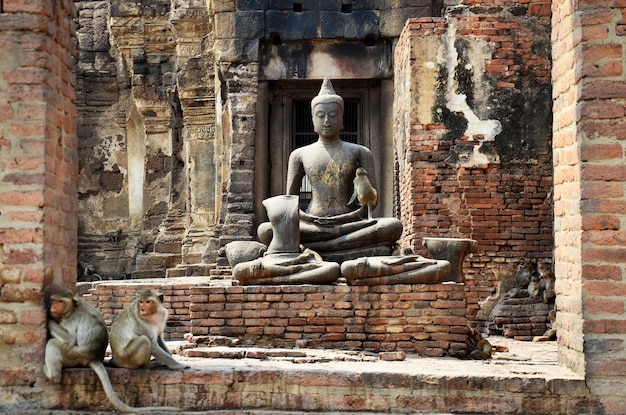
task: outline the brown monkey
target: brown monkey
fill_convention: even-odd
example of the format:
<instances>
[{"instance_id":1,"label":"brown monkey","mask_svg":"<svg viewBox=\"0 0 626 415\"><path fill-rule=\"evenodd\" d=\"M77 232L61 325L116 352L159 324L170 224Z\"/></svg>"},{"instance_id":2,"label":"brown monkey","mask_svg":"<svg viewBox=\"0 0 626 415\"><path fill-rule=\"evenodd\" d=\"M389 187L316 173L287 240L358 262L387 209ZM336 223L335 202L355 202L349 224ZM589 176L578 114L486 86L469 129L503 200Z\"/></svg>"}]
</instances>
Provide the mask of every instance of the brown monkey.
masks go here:
<instances>
[{"instance_id":1,"label":"brown monkey","mask_svg":"<svg viewBox=\"0 0 626 415\"><path fill-rule=\"evenodd\" d=\"M356 201L357 199L361 206L367 206L368 212L368 219L372 219L371 211L377 206L377 190L372 185L367 175L369 173L362 167L358 167L356 170L356 175L353 181L354 189L351 197L347 204L349 206Z\"/></svg>"},{"instance_id":2,"label":"brown monkey","mask_svg":"<svg viewBox=\"0 0 626 415\"><path fill-rule=\"evenodd\" d=\"M467 342L468 348L468 359L475 360L486 360L492 358L493 348L489 341L484 338L481 333L472 329L468 324L468 338Z\"/></svg>"},{"instance_id":3,"label":"brown monkey","mask_svg":"<svg viewBox=\"0 0 626 415\"><path fill-rule=\"evenodd\" d=\"M162 305L163 295L149 290L143 292L126 309L122 311L112 323L110 340L112 352L112 364L120 367L131 368L149 367L152 355L161 363L172 369L181 369L189 367L178 362L173 358L162 338L168 315L167 309Z\"/></svg>"},{"instance_id":4,"label":"brown monkey","mask_svg":"<svg viewBox=\"0 0 626 415\"><path fill-rule=\"evenodd\" d=\"M63 367L75 367L79 366L90 367L94 370L101 382L106 395L114 408L121 412L174 411L178 408L160 407L134 408L123 403L117 396L112 386L106 370L102 362L104 358L108 340L105 322L100 313L83 299L68 290L63 289L55 292L50 296L48 328L51 336L46 345L44 373L52 382L59 383L61 379Z\"/></svg>"}]
</instances>

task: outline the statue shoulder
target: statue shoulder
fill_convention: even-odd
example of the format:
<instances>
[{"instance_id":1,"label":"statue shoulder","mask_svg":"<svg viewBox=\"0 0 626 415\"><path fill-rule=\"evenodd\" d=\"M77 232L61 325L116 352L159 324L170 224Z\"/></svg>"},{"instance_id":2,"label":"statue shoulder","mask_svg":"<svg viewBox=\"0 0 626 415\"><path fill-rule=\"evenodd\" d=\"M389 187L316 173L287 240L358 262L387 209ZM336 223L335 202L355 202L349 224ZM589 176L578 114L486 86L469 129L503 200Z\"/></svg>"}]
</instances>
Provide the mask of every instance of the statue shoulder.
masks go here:
<instances>
[{"instance_id":1,"label":"statue shoulder","mask_svg":"<svg viewBox=\"0 0 626 415\"><path fill-rule=\"evenodd\" d=\"M348 148L348 149L357 151L361 153L371 154L371 150L367 147L363 145L360 144L343 141L344 148Z\"/></svg>"},{"instance_id":2,"label":"statue shoulder","mask_svg":"<svg viewBox=\"0 0 626 415\"><path fill-rule=\"evenodd\" d=\"M289 158L290 161L294 160L298 160L301 159L303 153L303 149L307 146L303 147L300 147L295 149L290 153Z\"/></svg>"}]
</instances>

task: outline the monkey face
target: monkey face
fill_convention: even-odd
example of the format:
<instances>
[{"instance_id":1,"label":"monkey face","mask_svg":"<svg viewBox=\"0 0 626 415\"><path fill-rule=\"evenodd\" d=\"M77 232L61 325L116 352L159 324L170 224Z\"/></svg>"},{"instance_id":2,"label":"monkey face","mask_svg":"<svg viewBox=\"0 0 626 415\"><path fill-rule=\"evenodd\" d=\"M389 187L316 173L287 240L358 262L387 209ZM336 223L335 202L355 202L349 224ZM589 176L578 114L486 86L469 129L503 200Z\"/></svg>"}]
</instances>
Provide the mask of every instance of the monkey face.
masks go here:
<instances>
[{"instance_id":1,"label":"monkey face","mask_svg":"<svg viewBox=\"0 0 626 415\"><path fill-rule=\"evenodd\" d=\"M50 316L55 320L60 320L67 311L66 309L68 306L67 302L68 300L56 297L52 297L50 305Z\"/></svg>"},{"instance_id":2,"label":"monkey face","mask_svg":"<svg viewBox=\"0 0 626 415\"><path fill-rule=\"evenodd\" d=\"M158 306L155 301L151 298L140 298L138 302L138 306L139 314L142 316L148 316L154 314L157 310Z\"/></svg>"}]
</instances>

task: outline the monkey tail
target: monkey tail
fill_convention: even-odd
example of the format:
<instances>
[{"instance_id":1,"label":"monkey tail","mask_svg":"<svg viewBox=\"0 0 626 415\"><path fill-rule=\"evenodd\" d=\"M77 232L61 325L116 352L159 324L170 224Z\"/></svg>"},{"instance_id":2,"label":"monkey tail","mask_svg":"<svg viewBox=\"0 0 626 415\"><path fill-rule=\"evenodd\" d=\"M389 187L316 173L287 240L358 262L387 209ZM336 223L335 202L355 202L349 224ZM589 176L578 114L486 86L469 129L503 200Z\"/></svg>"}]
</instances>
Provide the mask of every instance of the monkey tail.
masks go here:
<instances>
[{"instance_id":1,"label":"monkey tail","mask_svg":"<svg viewBox=\"0 0 626 415\"><path fill-rule=\"evenodd\" d=\"M129 413L161 411L166 411L177 412L181 409L174 407L148 407L138 408L132 407L126 404L119 399L111 384L108 374L102 362L94 361L89 364L100 380L106 395L113 407L120 412L125 413Z\"/></svg>"}]
</instances>

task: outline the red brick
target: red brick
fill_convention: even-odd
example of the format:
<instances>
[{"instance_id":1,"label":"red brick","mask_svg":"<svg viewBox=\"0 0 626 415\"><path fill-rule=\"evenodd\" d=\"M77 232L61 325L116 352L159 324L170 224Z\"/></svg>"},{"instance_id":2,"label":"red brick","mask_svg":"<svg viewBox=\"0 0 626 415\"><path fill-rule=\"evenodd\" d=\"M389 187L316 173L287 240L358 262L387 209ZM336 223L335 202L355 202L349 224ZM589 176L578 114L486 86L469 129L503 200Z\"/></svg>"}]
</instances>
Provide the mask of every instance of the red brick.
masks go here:
<instances>
[{"instance_id":1,"label":"red brick","mask_svg":"<svg viewBox=\"0 0 626 415\"><path fill-rule=\"evenodd\" d=\"M610 231L597 231L591 230L583 233L582 242L584 243L588 242L592 243L596 245L617 246L626 246L626 232Z\"/></svg>"},{"instance_id":2,"label":"red brick","mask_svg":"<svg viewBox=\"0 0 626 415\"><path fill-rule=\"evenodd\" d=\"M588 280L594 279L601 280L605 280L622 281L622 267L615 265L593 265L585 264L582 268L583 277Z\"/></svg>"},{"instance_id":3,"label":"red brick","mask_svg":"<svg viewBox=\"0 0 626 415\"><path fill-rule=\"evenodd\" d=\"M614 138L621 140L626 139L626 123L615 120L617 121L599 123L595 122L581 122L582 131L591 139L596 139L601 137Z\"/></svg>"},{"instance_id":4,"label":"red brick","mask_svg":"<svg viewBox=\"0 0 626 415\"><path fill-rule=\"evenodd\" d=\"M583 60L595 60L611 58L622 58L622 46L618 44L594 44L583 48L582 56Z\"/></svg>"},{"instance_id":5,"label":"red brick","mask_svg":"<svg viewBox=\"0 0 626 415\"><path fill-rule=\"evenodd\" d=\"M581 195L581 199L595 199L618 198L624 197L624 185L621 183L616 181L612 182L595 181L593 182L584 182ZM600 169L596 169L595 173L599 173ZM588 173L593 174L593 171Z\"/></svg>"},{"instance_id":6,"label":"red brick","mask_svg":"<svg viewBox=\"0 0 626 415\"><path fill-rule=\"evenodd\" d=\"M604 296L609 297L624 296L626 293L626 283L615 281L588 280L583 282L583 287L584 295L589 296Z\"/></svg>"},{"instance_id":7,"label":"red brick","mask_svg":"<svg viewBox=\"0 0 626 415\"><path fill-rule=\"evenodd\" d=\"M581 97L582 100L597 99L626 98L626 84L620 81L597 81L583 85Z\"/></svg>"},{"instance_id":8,"label":"red brick","mask_svg":"<svg viewBox=\"0 0 626 415\"><path fill-rule=\"evenodd\" d=\"M4 265L28 265L33 264L41 260L42 258L41 254L37 253L31 249L26 248L22 249L10 249L4 253L2 260Z\"/></svg>"},{"instance_id":9,"label":"red brick","mask_svg":"<svg viewBox=\"0 0 626 415\"><path fill-rule=\"evenodd\" d=\"M609 31L608 26L604 25L598 25L594 26L586 26L582 28L582 36L581 41L595 40L603 40L608 38Z\"/></svg>"},{"instance_id":10,"label":"red brick","mask_svg":"<svg viewBox=\"0 0 626 415\"><path fill-rule=\"evenodd\" d=\"M626 372L626 359L606 358L587 358L587 373L593 373L594 376L615 376L622 373ZM623 412L623 405L621 409Z\"/></svg>"},{"instance_id":11,"label":"red brick","mask_svg":"<svg viewBox=\"0 0 626 415\"><path fill-rule=\"evenodd\" d=\"M620 118L624 116L625 109L622 103L606 101L587 101L580 104L581 116L583 118L596 118L600 119L609 118Z\"/></svg>"},{"instance_id":12,"label":"red brick","mask_svg":"<svg viewBox=\"0 0 626 415\"><path fill-rule=\"evenodd\" d=\"M582 65L581 73L582 77L617 77L622 75L623 71L623 65L621 61L617 60L611 60L604 62L587 62Z\"/></svg>"},{"instance_id":13,"label":"red brick","mask_svg":"<svg viewBox=\"0 0 626 415\"><path fill-rule=\"evenodd\" d=\"M583 306L586 313L593 314L607 314L620 315L624 313L624 300L619 299L617 300L604 298L590 297L585 297L583 300Z\"/></svg>"},{"instance_id":14,"label":"red brick","mask_svg":"<svg viewBox=\"0 0 626 415\"><path fill-rule=\"evenodd\" d=\"M587 145L582 147L581 152L581 159L584 161L611 160L612 159L622 158L624 156L622 148L618 142L613 144L605 144Z\"/></svg>"},{"instance_id":15,"label":"red brick","mask_svg":"<svg viewBox=\"0 0 626 415\"><path fill-rule=\"evenodd\" d=\"M626 170L623 165L589 165L589 164L583 167L581 175L581 179L586 180L596 180L615 181L619 181L626 182Z\"/></svg>"},{"instance_id":16,"label":"red brick","mask_svg":"<svg viewBox=\"0 0 626 415\"><path fill-rule=\"evenodd\" d=\"M591 200L583 200L581 204L581 212L586 213L609 213L626 214L626 200L597 200L593 199Z\"/></svg>"},{"instance_id":17,"label":"red brick","mask_svg":"<svg viewBox=\"0 0 626 415\"><path fill-rule=\"evenodd\" d=\"M46 324L47 318L46 312L42 306L37 308L27 309L21 312L20 317L20 324L27 325L42 326Z\"/></svg>"},{"instance_id":18,"label":"red brick","mask_svg":"<svg viewBox=\"0 0 626 415\"><path fill-rule=\"evenodd\" d=\"M582 230L616 230L620 229L620 220L617 216L613 215L603 215L591 216L587 215L582 218Z\"/></svg>"},{"instance_id":19,"label":"red brick","mask_svg":"<svg viewBox=\"0 0 626 415\"><path fill-rule=\"evenodd\" d=\"M580 13L580 21L581 25L587 27L595 25L599 25L611 23L613 20L613 15L610 9L606 8L599 8L595 7L591 10L586 10Z\"/></svg>"}]
</instances>

